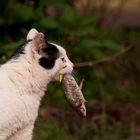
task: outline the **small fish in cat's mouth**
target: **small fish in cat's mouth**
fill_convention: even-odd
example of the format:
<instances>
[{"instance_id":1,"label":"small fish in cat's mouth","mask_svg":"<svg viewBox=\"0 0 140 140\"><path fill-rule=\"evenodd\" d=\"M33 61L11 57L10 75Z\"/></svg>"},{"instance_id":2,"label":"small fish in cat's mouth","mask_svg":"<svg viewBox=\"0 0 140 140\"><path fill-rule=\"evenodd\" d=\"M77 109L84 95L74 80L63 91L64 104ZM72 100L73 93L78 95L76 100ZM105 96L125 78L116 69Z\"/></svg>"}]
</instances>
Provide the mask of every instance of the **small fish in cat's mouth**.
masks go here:
<instances>
[{"instance_id":1,"label":"small fish in cat's mouth","mask_svg":"<svg viewBox=\"0 0 140 140\"><path fill-rule=\"evenodd\" d=\"M84 97L80 87L78 85L74 78L71 74L65 74L64 77L61 78L63 78L62 83L64 91L65 96L67 100L71 105L79 114L82 117L86 117L86 108L85 103L86 101Z\"/></svg>"},{"instance_id":2,"label":"small fish in cat's mouth","mask_svg":"<svg viewBox=\"0 0 140 140\"><path fill-rule=\"evenodd\" d=\"M60 82L61 83L63 79L64 75L65 74L60 73L58 74L56 74L55 79L56 80Z\"/></svg>"},{"instance_id":3,"label":"small fish in cat's mouth","mask_svg":"<svg viewBox=\"0 0 140 140\"><path fill-rule=\"evenodd\" d=\"M59 82L61 83L63 78L63 74L60 74L59 77Z\"/></svg>"}]
</instances>

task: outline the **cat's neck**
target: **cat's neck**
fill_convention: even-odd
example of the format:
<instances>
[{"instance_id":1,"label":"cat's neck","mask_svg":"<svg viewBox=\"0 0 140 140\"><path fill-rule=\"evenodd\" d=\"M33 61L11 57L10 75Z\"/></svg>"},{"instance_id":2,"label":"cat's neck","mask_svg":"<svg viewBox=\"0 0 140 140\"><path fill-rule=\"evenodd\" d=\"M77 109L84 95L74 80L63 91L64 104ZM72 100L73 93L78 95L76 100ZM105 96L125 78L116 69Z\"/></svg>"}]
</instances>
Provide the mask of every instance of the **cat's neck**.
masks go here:
<instances>
[{"instance_id":1,"label":"cat's neck","mask_svg":"<svg viewBox=\"0 0 140 140\"><path fill-rule=\"evenodd\" d=\"M25 57L19 57L19 58L14 60L14 59L7 62L6 64L2 65L2 69L7 73L9 80L13 85L18 90L20 94L29 94L36 97L40 98L44 95L44 91L46 90L48 84L51 80L51 78L47 72L42 70L42 68L38 66L37 65L30 57L30 59Z\"/></svg>"}]
</instances>

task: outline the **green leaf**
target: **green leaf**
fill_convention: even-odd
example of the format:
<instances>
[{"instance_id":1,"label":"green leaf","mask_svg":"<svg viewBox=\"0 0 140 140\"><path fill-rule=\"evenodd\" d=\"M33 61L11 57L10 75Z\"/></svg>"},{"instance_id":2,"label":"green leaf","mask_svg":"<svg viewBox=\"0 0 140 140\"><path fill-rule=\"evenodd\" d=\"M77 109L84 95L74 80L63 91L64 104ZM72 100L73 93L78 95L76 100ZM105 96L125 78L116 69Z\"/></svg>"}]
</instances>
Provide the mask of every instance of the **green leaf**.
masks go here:
<instances>
[{"instance_id":1,"label":"green leaf","mask_svg":"<svg viewBox=\"0 0 140 140\"><path fill-rule=\"evenodd\" d=\"M78 45L78 46L89 47L100 47L102 45L100 43L95 40L91 39L83 39L82 41L81 39Z\"/></svg>"},{"instance_id":2,"label":"green leaf","mask_svg":"<svg viewBox=\"0 0 140 140\"><path fill-rule=\"evenodd\" d=\"M105 53L102 51L96 48L95 48L91 50L90 49L91 53L95 56L93 57L98 60L98 59L102 59L102 58L106 57Z\"/></svg>"},{"instance_id":3,"label":"green leaf","mask_svg":"<svg viewBox=\"0 0 140 140\"><path fill-rule=\"evenodd\" d=\"M78 16L76 12L73 8L69 6L65 6L62 14L60 17L60 21L63 23L70 25L74 25L76 23L77 25Z\"/></svg>"},{"instance_id":4,"label":"green leaf","mask_svg":"<svg viewBox=\"0 0 140 140\"><path fill-rule=\"evenodd\" d=\"M93 35L93 36L97 34L97 29L93 27L89 26L88 27L80 28L80 29L77 33L78 36L83 37L89 35Z\"/></svg>"},{"instance_id":5,"label":"green leaf","mask_svg":"<svg viewBox=\"0 0 140 140\"><path fill-rule=\"evenodd\" d=\"M18 3L9 3L9 5L8 5L11 12L9 14L11 19L11 23L17 21L15 22L20 22L27 21L32 18L33 12L33 11L32 7L22 4Z\"/></svg>"},{"instance_id":6,"label":"green leaf","mask_svg":"<svg viewBox=\"0 0 140 140\"><path fill-rule=\"evenodd\" d=\"M10 44L7 44L2 47L1 48L0 54L4 56L9 57L11 56L14 50L16 50L16 49L19 45L21 42L22 41L17 41L19 42L14 42Z\"/></svg>"},{"instance_id":7,"label":"green leaf","mask_svg":"<svg viewBox=\"0 0 140 140\"><path fill-rule=\"evenodd\" d=\"M89 15L91 16L85 16L82 20L80 24L80 26L86 26L92 23L97 20L98 20L99 17L94 15L95 16L91 15L93 16Z\"/></svg>"},{"instance_id":8,"label":"green leaf","mask_svg":"<svg viewBox=\"0 0 140 140\"><path fill-rule=\"evenodd\" d=\"M110 40L107 40L103 41L103 46L111 51L115 52L119 50L119 48L117 44L118 43L113 42L115 41Z\"/></svg>"},{"instance_id":9,"label":"green leaf","mask_svg":"<svg viewBox=\"0 0 140 140\"><path fill-rule=\"evenodd\" d=\"M37 22L37 26L45 28L59 28L59 26L58 22L53 19L48 17L45 17L43 18L39 21Z\"/></svg>"}]
</instances>

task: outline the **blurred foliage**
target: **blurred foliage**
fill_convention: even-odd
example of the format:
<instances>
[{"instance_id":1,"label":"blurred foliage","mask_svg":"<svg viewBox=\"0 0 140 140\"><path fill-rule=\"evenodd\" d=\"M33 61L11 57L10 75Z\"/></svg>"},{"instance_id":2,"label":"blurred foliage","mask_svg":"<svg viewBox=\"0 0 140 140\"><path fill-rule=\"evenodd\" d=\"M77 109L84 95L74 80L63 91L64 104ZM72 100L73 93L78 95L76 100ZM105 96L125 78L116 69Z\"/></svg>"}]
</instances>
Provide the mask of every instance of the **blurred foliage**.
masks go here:
<instances>
[{"instance_id":1,"label":"blurred foliage","mask_svg":"<svg viewBox=\"0 0 140 140\"><path fill-rule=\"evenodd\" d=\"M118 44L113 40L108 38L106 34L98 28L94 26L94 22L99 18L95 15L80 16L72 6L68 0L61 1L55 2L51 1L45 2L47 1L37 1L37 6L33 5L30 5L30 2L25 2L25 4L17 1L5 2L6 1L1 2L1 6L4 12L1 12L0 24L1 34L5 38L1 38L1 42L8 41L11 43L11 41L21 39L21 36L26 36L28 29L34 27L45 33L48 40L53 40L61 43L65 43L63 47L67 47L68 51L70 50L71 54L76 60L80 61L79 59L87 60L90 58L94 59L98 59L102 58L111 53L119 50ZM1 51L1 55L11 56L10 55L11 53L8 55L6 49ZM84 57L80 57L84 52L85 48L88 52ZM5 48L10 48L10 46L2 46Z\"/></svg>"},{"instance_id":2,"label":"blurred foliage","mask_svg":"<svg viewBox=\"0 0 140 140\"><path fill-rule=\"evenodd\" d=\"M100 19L102 18L100 14L89 12L87 8L84 15L81 15L75 7L74 5L74 1L66 0L37 0L39 1L32 0L26 1L28 0L8 0L10 1L0 0L0 7L1 10L0 15L0 59L1 63L5 62L11 55L21 42L25 40L28 30L34 27L46 34L46 40L56 42L65 47L71 60L76 63L77 62L100 60L101 59L119 52L127 46L138 46L139 43L140 31L139 29L127 28L119 28L115 29L111 27L107 27L103 28L98 24ZM134 101L140 98L138 82L134 80L139 76L137 70L140 70L137 61L138 60L134 54L130 57L126 54L123 59L109 65L101 65L93 67L84 67L75 69L74 74L78 82L83 78L85 79L84 87L83 88L83 92L87 100L91 100L96 98L107 101L111 100ZM99 130L92 124L87 124L80 129L76 134L75 139L80 140L90 140L94 138L96 140L116 140L125 139L124 137L129 134L129 130L123 126L123 128L119 127L114 133L114 129L109 127ZM50 139L58 140L62 138L65 139L70 139L66 130L62 128L56 124L45 124L39 119L36 124L35 135L35 139L40 140ZM54 83L49 85L47 95L43 99L42 106L48 105L52 105L59 106L64 108L68 108L69 104L65 100L61 87L59 83ZM131 73L137 73L135 77L131 77ZM133 88L129 88L130 85ZM122 135L122 138L119 137Z\"/></svg>"},{"instance_id":3,"label":"blurred foliage","mask_svg":"<svg viewBox=\"0 0 140 140\"><path fill-rule=\"evenodd\" d=\"M37 139L40 139L41 137L41 140L62 140L62 138L66 140L68 139L67 132L64 128L60 128L57 124L51 123L49 124L48 122L47 125L41 120L38 119L38 122L36 126L37 127L41 129L38 129L35 131Z\"/></svg>"}]
</instances>

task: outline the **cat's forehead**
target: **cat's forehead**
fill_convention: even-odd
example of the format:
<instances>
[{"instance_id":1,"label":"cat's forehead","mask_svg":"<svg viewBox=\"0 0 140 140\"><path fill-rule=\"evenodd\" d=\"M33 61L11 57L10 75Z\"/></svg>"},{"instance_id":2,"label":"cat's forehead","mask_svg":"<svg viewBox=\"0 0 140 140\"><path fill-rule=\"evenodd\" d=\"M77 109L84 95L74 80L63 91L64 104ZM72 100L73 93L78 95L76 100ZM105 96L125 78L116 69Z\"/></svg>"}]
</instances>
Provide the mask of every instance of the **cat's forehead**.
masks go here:
<instances>
[{"instance_id":1,"label":"cat's forehead","mask_svg":"<svg viewBox=\"0 0 140 140\"><path fill-rule=\"evenodd\" d=\"M59 51L60 55L66 55L66 50L62 47L60 45L53 43L49 43L51 44L55 46L56 46Z\"/></svg>"}]
</instances>

